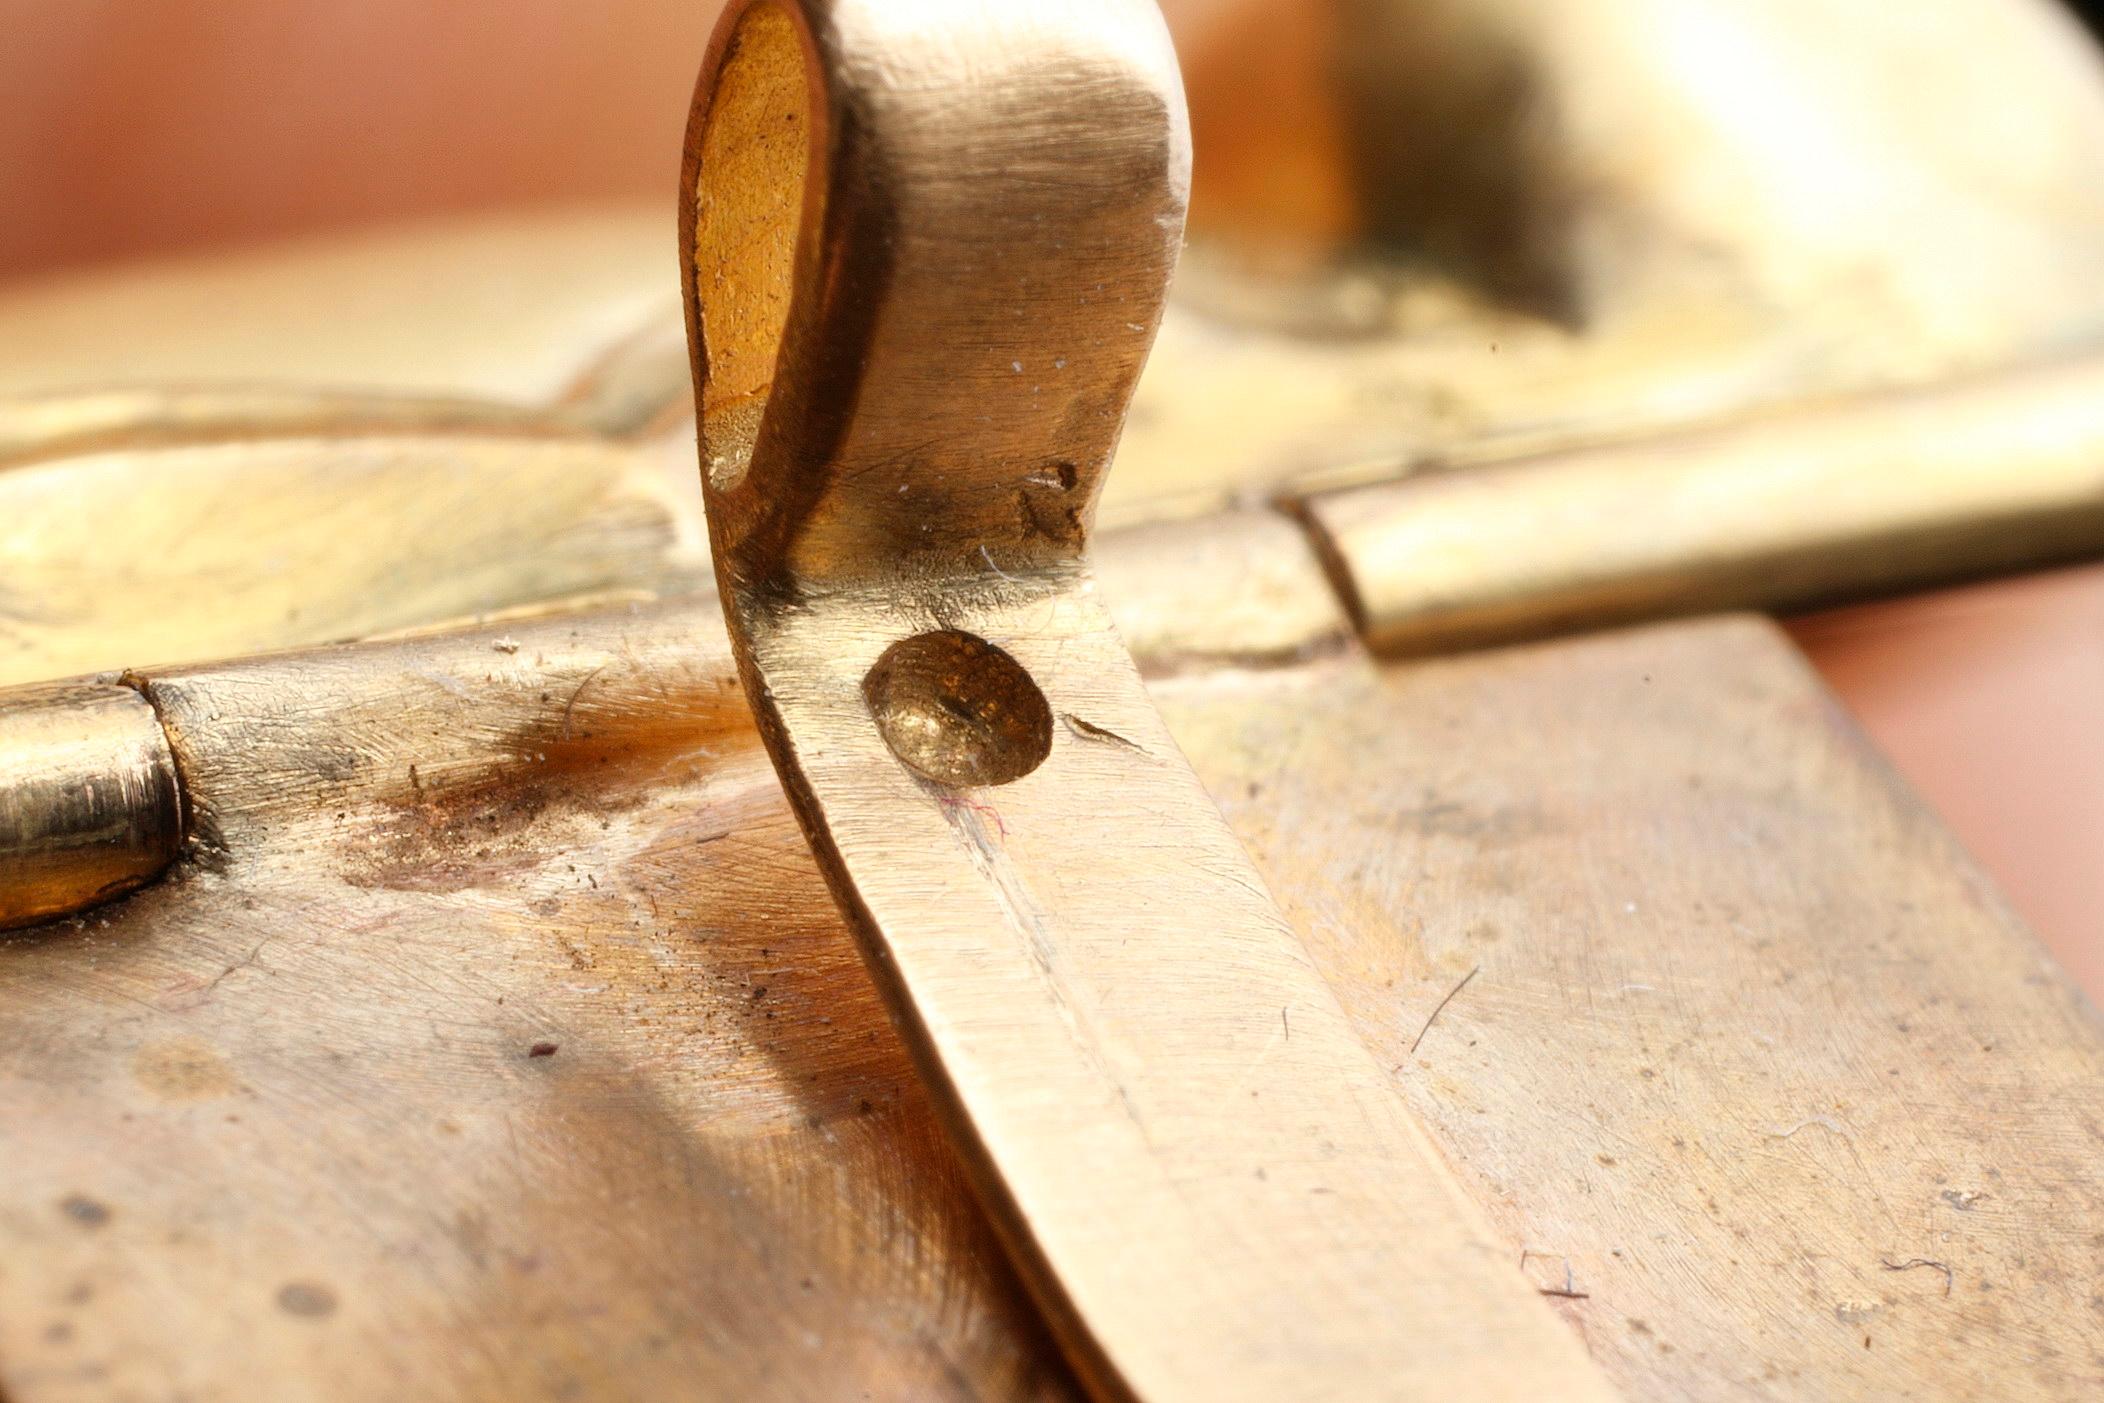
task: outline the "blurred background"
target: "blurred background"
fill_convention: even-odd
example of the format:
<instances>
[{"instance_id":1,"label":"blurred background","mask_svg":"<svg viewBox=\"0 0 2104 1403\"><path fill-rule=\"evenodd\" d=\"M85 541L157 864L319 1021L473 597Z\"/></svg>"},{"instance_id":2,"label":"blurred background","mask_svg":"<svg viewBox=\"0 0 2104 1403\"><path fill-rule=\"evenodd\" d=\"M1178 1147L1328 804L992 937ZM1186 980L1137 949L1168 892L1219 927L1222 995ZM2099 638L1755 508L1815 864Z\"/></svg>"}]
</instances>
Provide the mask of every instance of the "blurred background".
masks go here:
<instances>
[{"instance_id":1,"label":"blurred background","mask_svg":"<svg viewBox=\"0 0 2104 1403\"><path fill-rule=\"evenodd\" d=\"M0 280L15 284L128 260L255 244L419 217L615 200L662 202L670 236L678 147L693 76L718 6L704 0L191 0L5 0L0 88ZM2094 995L2104 988L2104 569L2086 566L1793 620L1796 636L1879 746L1942 813ZM1193 228L1276 219L1296 235L1340 236L1363 218L1339 158L1338 118L1319 92L1338 10L1269 0L1164 0L1189 72L1200 164ZM1945 4L1886 6L1891 45L1907 45ZM1524 260L1503 269L1525 284Z\"/></svg>"}]
</instances>

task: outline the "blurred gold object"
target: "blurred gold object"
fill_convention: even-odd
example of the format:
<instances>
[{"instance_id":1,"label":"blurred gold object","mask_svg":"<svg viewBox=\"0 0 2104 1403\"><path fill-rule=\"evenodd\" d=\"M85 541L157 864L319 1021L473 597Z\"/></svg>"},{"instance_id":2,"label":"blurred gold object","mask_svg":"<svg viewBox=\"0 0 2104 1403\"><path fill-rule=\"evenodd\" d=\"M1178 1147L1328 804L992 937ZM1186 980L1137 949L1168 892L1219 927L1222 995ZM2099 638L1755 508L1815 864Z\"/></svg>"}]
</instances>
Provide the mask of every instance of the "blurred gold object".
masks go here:
<instances>
[{"instance_id":1,"label":"blurred gold object","mask_svg":"<svg viewBox=\"0 0 2104 1403\"><path fill-rule=\"evenodd\" d=\"M2094 1389L2104 1043L2092 1011L1766 620L1717 616L1590 634L1601 620L1805 601L2096 552L2094 358L2104 317L2104 89L2093 51L2041 3L1935 0L1898 27L1876 0L1277 5L1220 0L1184 35L1199 151L1193 247L1135 387L1168 229L1076 284L1056 221L989 224L966 265L918 262L990 191L1100 182L1104 134L1165 113L1091 98L1167 90L1152 30L1071 90L1022 81L962 154L938 115L908 123L912 200L874 174L831 203L901 238L829 244L827 344L792 346L770 418L807 458L719 456L766 485L712 567L695 479L691 385L665 213L616 211L491 221L70 279L0 299L0 815L0 888L18 909L73 910L161 870L131 897L0 940L0 1388L12 1403L132 1396L1042 1398L1113 1386L1354 1393L1371 1356L1345 1348L1372 1301L1409 1296L1391 1324L1445 1395L1492 1396L1499 1377L1656 1398L2086 1397ZM1140 1107L1166 1148L1236 1147L1154 1181L1129 1143L1093 1178L1045 1084L1075 1087L1039 988L970 946L1019 925L960 864L1011 848L1044 912L1093 914L1106 1077L1142 1090L1248 1072L1213 1098ZM1341 1215L1418 1215L1439 1255L1336 1281L1339 1317L1250 1318L1338 1245L1237 1230L1231 1210L1288 1184ZM756 609L741 563L801 586L830 647L795 652L757 730L722 617ZM843 4L862 39L968 18L928 76L1028 54L965 42L1011 24L1051 41L1116 8ZM701 284L701 315L749 325L749 356L712 363L712 452L775 380L769 332L792 303ZM1241 1153L1273 1127L1296 1141L1362 1091L1366 1119L1408 1132L1329 1176ZM911 765L1013 783L965 789L906 779L871 721L796 747L797 813L770 758L866 687ZM975 695L988 743L957 744L953 687L989 657L950 630L1002 646L1046 704L1006 677ZM1162 213L1159 141L1124 150L1128 214ZM1075 321L1098 280L1129 297L1140 332ZM801 470L868 451L879 467L812 498ZM721 151L763 180L802 147L789 136ZM1120 1259L1131 1214L1145 1239L1211 1223L1135 1266ZM1147 1058L1123 1034L1186 1027L1190 1054ZM772 214L734 263L797 256ZM1066 500L1104 482L1085 564ZM1281 198L1262 150L1315 152ZM896 514L855 515L887 477L910 488ZM950 523L908 569L893 548L922 523ZM1036 315L943 321L1017 292ZM904 959L871 978L856 949L873 932ZM1163 1338L1187 1311L1235 1340ZM885 75L852 66L841 92L879 100ZM1336 1354L1270 1352L1331 1330ZM1100 461L1129 388L1116 474ZM871 539L896 579L855 574ZM1059 1054L996 1061L1008 1036Z\"/></svg>"}]
</instances>

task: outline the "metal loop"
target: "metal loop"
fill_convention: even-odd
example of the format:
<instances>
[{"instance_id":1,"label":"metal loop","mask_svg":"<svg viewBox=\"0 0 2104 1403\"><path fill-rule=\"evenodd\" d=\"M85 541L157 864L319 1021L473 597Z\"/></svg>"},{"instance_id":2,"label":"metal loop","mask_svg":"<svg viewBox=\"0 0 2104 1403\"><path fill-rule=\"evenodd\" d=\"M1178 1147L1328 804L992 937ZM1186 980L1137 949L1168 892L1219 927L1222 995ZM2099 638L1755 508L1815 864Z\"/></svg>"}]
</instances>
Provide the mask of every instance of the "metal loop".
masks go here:
<instances>
[{"instance_id":1,"label":"metal loop","mask_svg":"<svg viewBox=\"0 0 2104 1403\"><path fill-rule=\"evenodd\" d=\"M1173 53L1155 7L1130 0L1064 0L1057 6L822 0L748 0L721 28L697 92L683 187L683 249L712 528L720 559L744 578L837 583L877 574L1023 571L1078 555L1129 397L1151 343L1182 234L1189 170L1189 137Z\"/></svg>"}]
</instances>

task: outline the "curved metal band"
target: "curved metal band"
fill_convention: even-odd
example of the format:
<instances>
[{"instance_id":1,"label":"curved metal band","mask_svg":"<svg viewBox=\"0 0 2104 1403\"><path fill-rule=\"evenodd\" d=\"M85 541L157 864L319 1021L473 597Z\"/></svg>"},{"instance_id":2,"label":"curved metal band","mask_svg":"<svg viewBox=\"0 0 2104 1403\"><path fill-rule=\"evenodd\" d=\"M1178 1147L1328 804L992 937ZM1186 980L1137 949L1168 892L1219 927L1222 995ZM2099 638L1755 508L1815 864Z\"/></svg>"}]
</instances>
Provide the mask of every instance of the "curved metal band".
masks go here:
<instances>
[{"instance_id":1,"label":"curved metal band","mask_svg":"<svg viewBox=\"0 0 2104 1403\"><path fill-rule=\"evenodd\" d=\"M1188 156L1180 91L1160 17L1146 0L753 0L727 15L701 80L689 143L683 236L711 527L727 619L748 693L791 800L1022 1274L1098 1395L1162 1400L1608 1397L1607 1389L1437 1162L1166 732L1096 596L1082 553L1089 511L1159 312L1180 231Z\"/></svg>"},{"instance_id":2,"label":"curved metal band","mask_svg":"<svg viewBox=\"0 0 2104 1403\"><path fill-rule=\"evenodd\" d=\"M940 0L935 3L745 4L721 27L688 142L687 274L707 315L691 323L705 360L700 402L718 546L740 572L829 580L856 577L880 562L943 572L986 570L981 545L1006 569L1075 555L1160 315L1162 293L1180 245L1190 163L1186 119L1172 51L1153 6L1121 0L1066 0L1041 7Z\"/></svg>"}]
</instances>

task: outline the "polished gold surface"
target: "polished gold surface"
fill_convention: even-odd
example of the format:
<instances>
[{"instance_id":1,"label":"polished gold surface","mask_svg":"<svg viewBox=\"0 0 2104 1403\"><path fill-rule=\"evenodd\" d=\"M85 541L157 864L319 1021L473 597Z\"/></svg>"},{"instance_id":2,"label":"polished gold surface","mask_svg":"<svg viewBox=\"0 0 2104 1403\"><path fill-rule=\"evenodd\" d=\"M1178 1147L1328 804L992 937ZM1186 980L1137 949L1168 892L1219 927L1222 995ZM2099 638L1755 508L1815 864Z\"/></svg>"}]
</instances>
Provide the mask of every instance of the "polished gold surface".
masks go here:
<instances>
[{"instance_id":1,"label":"polished gold surface","mask_svg":"<svg viewBox=\"0 0 2104 1403\"><path fill-rule=\"evenodd\" d=\"M1088 526L1180 241L1189 161L1180 87L1160 17L1142 0L1082 0L1048 13L964 1L929 7L762 0L730 10L699 85L688 167L690 286L707 503L722 598L746 690L795 810L1020 1274L1096 1396L1156 1400L1610 1397L1613 1393L1499 1248L1370 1057L1161 723L1099 597L1084 551Z\"/></svg>"},{"instance_id":2,"label":"polished gold surface","mask_svg":"<svg viewBox=\"0 0 2104 1403\"><path fill-rule=\"evenodd\" d=\"M11 567L0 583L0 680L19 681L354 638L600 595L637 597L705 579L705 555L692 529L683 529L649 457L619 443L573 436L405 433L363 421L331 435L238 437L101 451L0 469L0 555Z\"/></svg>"},{"instance_id":3,"label":"polished gold surface","mask_svg":"<svg viewBox=\"0 0 2104 1403\"><path fill-rule=\"evenodd\" d=\"M1314 496L1300 503L1369 642L1393 653L1448 651L1662 616L1741 608L1790 609L2104 554L2104 359L2092 355L1917 392L1891 393L1646 441L1581 449Z\"/></svg>"},{"instance_id":4,"label":"polished gold surface","mask_svg":"<svg viewBox=\"0 0 2104 1403\"><path fill-rule=\"evenodd\" d=\"M183 822L177 774L169 743L151 706L135 689L115 682L82 682L0 692L0 930L70 914L129 892L159 876L174 859L182 841Z\"/></svg>"}]
</instances>

